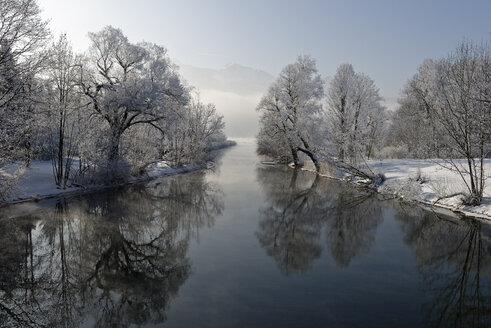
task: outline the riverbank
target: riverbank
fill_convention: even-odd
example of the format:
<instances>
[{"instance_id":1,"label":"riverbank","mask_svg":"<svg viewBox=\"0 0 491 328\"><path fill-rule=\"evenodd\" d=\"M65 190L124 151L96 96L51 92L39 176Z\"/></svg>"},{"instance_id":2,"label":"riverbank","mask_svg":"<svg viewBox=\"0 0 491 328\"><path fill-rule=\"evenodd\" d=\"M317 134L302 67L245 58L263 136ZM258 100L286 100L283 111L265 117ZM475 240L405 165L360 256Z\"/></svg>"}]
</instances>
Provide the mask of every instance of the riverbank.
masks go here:
<instances>
[{"instance_id":1,"label":"riverbank","mask_svg":"<svg viewBox=\"0 0 491 328\"><path fill-rule=\"evenodd\" d=\"M34 160L21 176L10 195L4 203L0 203L0 206L32 201L38 201L44 199L59 197L71 197L83 194L88 193L149 181L161 177L187 173L207 168L208 164L196 165L188 165L181 167L171 167L164 161L158 162L149 167L143 175L136 177L132 177L123 183L108 185L100 185L96 184L83 186L75 185L70 186L64 189L57 186L54 181L51 161L42 161ZM2 171L0 174L9 174Z\"/></svg>"},{"instance_id":2,"label":"riverbank","mask_svg":"<svg viewBox=\"0 0 491 328\"><path fill-rule=\"evenodd\" d=\"M416 201L424 204L448 209L460 214L491 220L491 184L486 183L482 203L478 206L469 206L463 204L463 194L468 193L467 188L459 173L445 168L437 160L398 159L396 160L372 160L368 162L374 172L379 172L384 174L386 179L382 185L377 188L378 192L385 195L392 195L399 198L410 201ZM488 178L491 178L491 160L485 160L485 171Z\"/></svg>"},{"instance_id":3,"label":"riverbank","mask_svg":"<svg viewBox=\"0 0 491 328\"><path fill-rule=\"evenodd\" d=\"M116 188L128 185L150 181L157 178L187 173L213 167L216 156L212 154L237 145L237 142L233 140L227 140L226 142L215 145L205 151L209 156L208 162L201 164L190 164L179 167L171 167L167 161L162 161L156 162L147 167L146 171L139 176L133 176L123 183L113 184L71 185L65 188L61 188L54 183L52 161L33 160L30 164L19 177L5 201L0 201L0 207L18 203L26 202L59 197L71 197L83 194L109 189ZM0 175L10 175L18 169L13 163L0 168Z\"/></svg>"},{"instance_id":4,"label":"riverbank","mask_svg":"<svg viewBox=\"0 0 491 328\"><path fill-rule=\"evenodd\" d=\"M374 189L379 193L386 196L400 199L411 202L417 202L426 206L442 208L463 215L487 220L491 220L491 159L485 159L485 172L490 182L485 184L483 199L479 206L463 205L463 194L469 193L459 173L445 168L436 160L408 159L386 159L384 160L369 160L367 163L375 174L381 173L386 177L385 181ZM345 181L356 184L366 185L366 181L354 180L348 175L335 176L321 173L320 175L327 178ZM313 165L308 165L302 169L315 172ZM272 162L262 162L267 165L276 164Z\"/></svg>"}]
</instances>

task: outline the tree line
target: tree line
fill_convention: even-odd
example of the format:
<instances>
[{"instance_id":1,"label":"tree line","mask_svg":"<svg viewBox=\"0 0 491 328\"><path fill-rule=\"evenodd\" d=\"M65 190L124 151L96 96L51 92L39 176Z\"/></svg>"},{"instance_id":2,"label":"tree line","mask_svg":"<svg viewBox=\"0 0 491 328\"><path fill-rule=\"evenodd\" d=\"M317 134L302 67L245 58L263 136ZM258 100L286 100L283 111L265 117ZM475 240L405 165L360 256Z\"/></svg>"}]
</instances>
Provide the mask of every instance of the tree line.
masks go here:
<instances>
[{"instance_id":1,"label":"tree line","mask_svg":"<svg viewBox=\"0 0 491 328\"><path fill-rule=\"evenodd\" d=\"M375 157L382 158L423 158L436 159L439 164L458 173L467 187L465 203L478 206L482 200L486 177L484 159L491 155L491 54L489 45L462 41L453 53L444 58L425 60L416 73L407 83L399 100L399 106L392 112L383 107L383 100L374 81L364 73L356 72L351 64L346 63L339 66L334 76L328 81L324 80L318 72L315 60L308 56L302 56L284 68L262 99L257 108L260 113L260 129L257 137L258 153L284 163L291 163L295 166L302 166L305 159L310 159L318 172L323 169L348 171L352 175L367 179L372 183L380 183L384 177L371 171L365 160Z\"/></svg>"},{"instance_id":2,"label":"tree line","mask_svg":"<svg viewBox=\"0 0 491 328\"><path fill-rule=\"evenodd\" d=\"M97 32L89 33L90 47L85 53L76 54L65 34L54 40L46 22L40 16L40 10L35 0L0 0L0 108L0 169L13 162L22 163L15 172L0 175L0 193L3 197L32 159L52 160L54 178L57 185L64 188L71 184L112 183L122 180L132 174L138 174L158 158L177 166L193 163L202 163L208 159L208 151L226 144L223 117L217 113L214 105L203 103L198 94L181 76L177 66L170 60L165 47L147 42L131 43L120 29L109 26Z\"/></svg>"}]
</instances>

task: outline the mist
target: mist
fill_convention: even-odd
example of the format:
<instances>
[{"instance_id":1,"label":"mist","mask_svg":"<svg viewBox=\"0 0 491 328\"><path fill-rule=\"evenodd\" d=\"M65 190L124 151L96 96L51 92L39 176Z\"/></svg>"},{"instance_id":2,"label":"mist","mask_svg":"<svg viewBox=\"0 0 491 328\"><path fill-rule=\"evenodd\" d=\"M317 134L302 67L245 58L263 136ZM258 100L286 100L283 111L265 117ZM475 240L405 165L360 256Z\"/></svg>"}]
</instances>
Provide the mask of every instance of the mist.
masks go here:
<instances>
[{"instance_id":1,"label":"mist","mask_svg":"<svg viewBox=\"0 0 491 328\"><path fill-rule=\"evenodd\" d=\"M226 123L225 131L226 135L232 138L236 137L252 137L256 136L258 129L259 114L255 110L262 96L267 90L273 80L273 76L266 72L236 64L228 65L222 69L216 69L202 68L184 64L180 64L180 71L183 77L187 80L189 84L195 86L201 97L202 101L209 103L214 103L218 112L223 115Z\"/></svg>"}]
</instances>

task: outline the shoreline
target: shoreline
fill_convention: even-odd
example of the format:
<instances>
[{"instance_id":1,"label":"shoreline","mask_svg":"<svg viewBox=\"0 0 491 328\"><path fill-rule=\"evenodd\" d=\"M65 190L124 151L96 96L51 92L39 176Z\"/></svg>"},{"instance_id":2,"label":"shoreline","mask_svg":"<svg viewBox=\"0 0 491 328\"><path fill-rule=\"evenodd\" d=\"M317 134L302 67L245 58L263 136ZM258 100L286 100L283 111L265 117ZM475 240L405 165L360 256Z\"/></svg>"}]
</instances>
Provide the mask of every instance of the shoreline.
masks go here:
<instances>
[{"instance_id":1,"label":"shoreline","mask_svg":"<svg viewBox=\"0 0 491 328\"><path fill-rule=\"evenodd\" d=\"M348 181L342 178L330 176L330 175L318 173L314 170L306 168L299 168L302 170L311 172L315 173L324 178L340 181L345 183L350 184L356 187L367 188L374 191L376 194L384 196L389 196L396 200L401 201L408 203L416 203L420 206L425 207L429 210L433 210L434 208L441 209L448 211L459 217L463 216L484 221L491 224L491 215L483 213L478 213L444 204L440 203L435 203L430 201L426 201L422 199L407 198L396 193L387 192L383 190L387 180L381 185L376 188L371 188L363 184L352 181ZM403 186L403 183L410 180L406 180L404 181L399 181L402 182L396 185ZM293 168L291 165L286 164L288 167ZM466 207L471 207L466 205L460 205ZM398 181L395 179L391 181Z\"/></svg>"},{"instance_id":2,"label":"shoreline","mask_svg":"<svg viewBox=\"0 0 491 328\"><path fill-rule=\"evenodd\" d=\"M13 197L4 202L0 202L0 210L9 206L19 204L32 202L36 203L43 200L58 198L70 198L78 196L97 192L105 190L120 188L126 186L142 183L146 183L159 178L186 174L202 170L212 169L216 165L216 161L211 161L198 165L190 165L176 168L168 166L164 161L160 162L155 162L156 166L141 176L132 178L125 182L117 184L105 185L76 186L65 189L55 187L50 174L49 182L50 186L45 183L41 183L48 191L51 187L51 191L56 190L56 192L39 193L35 195ZM209 150L209 153L218 152L222 152L238 144L235 140L228 140L227 143L218 148ZM22 189L19 185L15 187ZM164 166L159 166L159 164L164 164ZM51 164L49 164L50 170L51 170Z\"/></svg>"},{"instance_id":3,"label":"shoreline","mask_svg":"<svg viewBox=\"0 0 491 328\"><path fill-rule=\"evenodd\" d=\"M145 177L141 177L122 183L110 185L95 185L84 187L76 187L64 189L59 189L60 193L53 193L41 195L37 195L24 198L19 198L0 203L0 210L9 206L19 204L31 202L37 202L48 199L60 198L70 198L106 190L115 189L123 187L142 183L146 183L160 178L181 175L208 169L207 164L183 168L176 168L169 172L164 172L160 174L150 175Z\"/></svg>"}]
</instances>

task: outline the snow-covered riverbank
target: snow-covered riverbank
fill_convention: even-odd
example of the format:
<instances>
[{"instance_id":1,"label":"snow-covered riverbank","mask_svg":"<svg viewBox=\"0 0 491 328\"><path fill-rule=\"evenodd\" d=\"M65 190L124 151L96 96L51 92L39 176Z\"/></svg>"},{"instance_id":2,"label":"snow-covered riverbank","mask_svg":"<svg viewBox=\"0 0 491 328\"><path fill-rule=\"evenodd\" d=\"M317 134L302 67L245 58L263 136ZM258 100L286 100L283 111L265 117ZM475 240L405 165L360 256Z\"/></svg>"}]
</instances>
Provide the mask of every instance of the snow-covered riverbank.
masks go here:
<instances>
[{"instance_id":1,"label":"snow-covered riverbank","mask_svg":"<svg viewBox=\"0 0 491 328\"><path fill-rule=\"evenodd\" d=\"M484 197L481 205L477 206L470 206L462 205L462 196L458 195L453 197L446 198L446 196L467 191L466 187L462 179L458 173L444 168L434 160L397 159L397 160L368 161L374 172L381 172L386 176L386 180L378 189L379 193L394 195L407 200L420 202L434 206L442 207L468 215L491 219L491 179L488 179L484 192ZM487 159L485 163L485 171L488 178L491 178L491 160Z\"/></svg>"},{"instance_id":2,"label":"snow-covered riverbank","mask_svg":"<svg viewBox=\"0 0 491 328\"><path fill-rule=\"evenodd\" d=\"M367 163L375 174L381 173L387 179L375 190L381 194L391 197L395 197L409 201L414 201L434 207L439 207L470 216L491 220L491 159L486 159L484 164L486 179L482 203L478 206L463 205L462 194L469 194L468 190L459 173L445 168L436 160L408 159L386 159L382 160L369 160ZM329 178L342 180L357 183L362 181L353 180L343 172L339 177L330 173L320 175ZM315 172L314 166L308 162L304 169ZM447 196L457 194L451 198Z\"/></svg>"},{"instance_id":3,"label":"snow-covered riverbank","mask_svg":"<svg viewBox=\"0 0 491 328\"><path fill-rule=\"evenodd\" d=\"M185 173L205 168L205 165L190 165L178 168L170 167L166 162L159 162L149 167L146 173L139 177L135 177L123 184L117 185L103 185L73 186L63 189L57 186L54 181L52 166L51 161L40 161L36 160L31 162L31 164L20 178L7 199L7 204L63 196L71 196L93 191L116 187L127 184L131 184L165 176ZM9 172L0 170L0 174L9 174Z\"/></svg>"}]
</instances>

